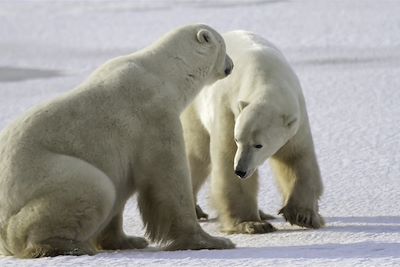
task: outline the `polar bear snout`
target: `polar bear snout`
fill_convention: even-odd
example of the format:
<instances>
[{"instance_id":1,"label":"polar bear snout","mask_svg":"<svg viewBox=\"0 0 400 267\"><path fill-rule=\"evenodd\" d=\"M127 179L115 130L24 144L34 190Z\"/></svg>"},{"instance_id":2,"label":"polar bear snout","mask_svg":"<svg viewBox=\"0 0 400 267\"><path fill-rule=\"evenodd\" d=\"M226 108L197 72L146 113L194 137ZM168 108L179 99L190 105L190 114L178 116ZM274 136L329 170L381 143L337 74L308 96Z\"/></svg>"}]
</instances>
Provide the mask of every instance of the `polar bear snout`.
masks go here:
<instances>
[{"instance_id":1,"label":"polar bear snout","mask_svg":"<svg viewBox=\"0 0 400 267\"><path fill-rule=\"evenodd\" d=\"M226 68L224 72L227 77L230 73L231 73L232 69L228 68Z\"/></svg>"},{"instance_id":2,"label":"polar bear snout","mask_svg":"<svg viewBox=\"0 0 400 267\"><path fill-rule=\"evenodd\" d=\"M225 68L224 72L227 77L232 72L234 65L232 59L227 55L226 54L225 63Z\"/></svg>"},{"instance_id":3,"label":"polar bear snout","mask_svg":"<svg viewBox=\"0 0 400 267\"><path fill-rule=\"evenodd\" d=\"M236 168L234 172L239 178L244 180L245 179L250 178L248 177L252 176L256 169L249 169L245 171L241 169L237 168Z\"/></svg>"},{"instance_id":4,"label":"polar bear snout","mask_svg":"<svg viewBox=\"0 0 400 267\"><path fill-rule=\"evenodd\" d=\"M244 153L239 149L239 150L235 156L235 163L233 167L235 175L236 175L241 179L245 179L253 175L253 174L256 169L257 168L253 166L253 158L251 154L247 153L248 152Z\"/></svg>"},{"instance_id":5,"label":"polar bear snout","mask_svg":"<svg viewBox=\"0 0 400 267\"><path fill-rule=\"evenodd\" d=\"M239 170L235 170L235 174L241 178L244 178L246 175L246 171Z\"/></svg>"}]
</instances>

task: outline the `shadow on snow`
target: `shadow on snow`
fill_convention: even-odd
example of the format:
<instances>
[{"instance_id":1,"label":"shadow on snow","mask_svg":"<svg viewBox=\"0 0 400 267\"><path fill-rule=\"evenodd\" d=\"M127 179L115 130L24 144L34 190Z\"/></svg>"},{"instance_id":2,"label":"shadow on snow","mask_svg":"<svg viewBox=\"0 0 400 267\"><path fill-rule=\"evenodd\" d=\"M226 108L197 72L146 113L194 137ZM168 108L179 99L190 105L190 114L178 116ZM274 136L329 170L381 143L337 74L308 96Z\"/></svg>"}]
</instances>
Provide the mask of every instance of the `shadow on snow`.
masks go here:
<instances>
[{"instance_id":1,"label":"shadow on snow","mask_svg":"<svg viewBox=\"0 0 400 267\"><path fill-rule=\"evenodd\" d=\"M0 82L15 82L28 80L35 79L51 78L56 77L63 76L63 75L60 71L56 70L51 70L35 68L21 68L5 66L0 66Z\"/></svg>"},{"instance_id":2,"label":"shadow on snow","mask_svg":"<svg viewBox=\"0 0 400 267\"><path fill-rule=\"evenodd\" d=\"M276 246L236 248L232 250L211 250L189 251L165 252L153 247L142 250L126 251L115 254L105 253L101 253L95 256L96 257L122 257L138 259L169 259L174 260L191 258L196 259L244 259L248 258L259 259L274 259L278 258L287 259L334 259L371 258L400 258L400 243L371 241L348 243L348 239L346 243L333 243L297 246ZM381 216L376 217L327 217L327 227L319 230L311 230L314 234L328 232L344 232L357 233L362 232L374 234L379 233L400 233L400 216ZM305 231L306 233L307 229L297 229L283 230L273 233L274 235L282 233ZM345 225L335 226L336 223Z\"/></svg>"}]
</instances>

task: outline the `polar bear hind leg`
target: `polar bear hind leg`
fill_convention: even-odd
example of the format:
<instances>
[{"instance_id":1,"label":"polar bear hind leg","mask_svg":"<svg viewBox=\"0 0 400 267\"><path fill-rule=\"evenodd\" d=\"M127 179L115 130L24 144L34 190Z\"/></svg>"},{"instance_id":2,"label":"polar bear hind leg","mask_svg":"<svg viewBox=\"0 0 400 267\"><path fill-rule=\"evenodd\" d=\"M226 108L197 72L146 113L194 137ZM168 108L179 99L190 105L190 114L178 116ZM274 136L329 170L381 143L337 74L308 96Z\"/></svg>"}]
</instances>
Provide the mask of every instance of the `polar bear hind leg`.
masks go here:
<instances>
[{"instance_id":1,"label":"polar bear hind leg","mask_svg":"<svg viewBox=\"0 0 400 267\"><path fill-rule=\"evenodd\" d=\"M52 154L46 163L47 171L42 173L47 176L48 184L38 193L38 197L32 199L16 214L9 219L6 231L6 245L8 250L18 257L25 258L33 258L49 256L95 254L95 248L92 242L94 235L109 216L115 200L115 189L109 178L102 172L88 163L73 157L56 154Z\"/></svg>"}]
</instances>

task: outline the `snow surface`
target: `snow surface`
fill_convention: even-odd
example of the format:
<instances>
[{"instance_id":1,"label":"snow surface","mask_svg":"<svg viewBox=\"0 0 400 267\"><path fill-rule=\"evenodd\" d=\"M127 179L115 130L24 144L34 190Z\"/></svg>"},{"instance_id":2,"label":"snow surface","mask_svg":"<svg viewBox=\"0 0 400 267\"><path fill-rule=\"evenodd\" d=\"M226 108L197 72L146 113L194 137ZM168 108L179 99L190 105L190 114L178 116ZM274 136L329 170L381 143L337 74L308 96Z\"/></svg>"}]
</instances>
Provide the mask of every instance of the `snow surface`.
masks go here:
<instances>
[{"instance_id":1,"label":"snow surface","mask_svg":"<svg viewBox=\"0 0 400 267\"><path fill-rule=\"evenodd\" d=\"M262 235L233 235L229 236L237 245L237 249L221 251L194 251L162 252L153 244L146 250L106 252L91 256L66 256L33 260L19 260L12 257L0 257L0 266L241 266L400 266L400 89L400 1L381 0L323 1L316 0L290 1L281 0L181 1L177 0L131 1L15 1L0 1L0 129L35 104L52 98L76 86L97 66L110 58L135 51L149 44L171 29L188 23L203 22L211 25L221 32L237 29L245 29L261 34L281 48L295 68L303 85L317 152L325 186L320 208L327 221L327 227L319 230L308 230L289 225L280 218L272 222L280 231ZM267 163L261 173L260 205L266 213L275 214L281 208L281 200ZM124 229L128 234L143 235L142 225L136 206L134 198L126 206ZM200 205L215 218L215 212L208 204L208 189L206 185L200 196ZM217 222L212 221L200 223L210 234L219 235Z\"/></svg>"}]
</instances>

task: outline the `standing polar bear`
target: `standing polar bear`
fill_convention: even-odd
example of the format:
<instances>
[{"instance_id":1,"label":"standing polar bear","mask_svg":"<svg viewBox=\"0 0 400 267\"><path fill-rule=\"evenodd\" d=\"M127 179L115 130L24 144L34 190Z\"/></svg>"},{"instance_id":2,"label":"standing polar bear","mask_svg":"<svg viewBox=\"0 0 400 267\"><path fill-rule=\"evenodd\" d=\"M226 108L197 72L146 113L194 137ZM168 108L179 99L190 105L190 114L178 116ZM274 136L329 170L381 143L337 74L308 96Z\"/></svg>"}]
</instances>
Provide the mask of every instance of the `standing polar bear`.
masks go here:
<instances>
[{"instance_id":1,"label":"standing polar bear","mask_svg":"<svg viewBox=\"0 0 400 267\"><path fill-rule=\"evenodd\" d=\"M315 153L304 99L298 79L280 51L271 43L252 33L241 31L234 31L223 35L227 48L227 52L232 58L236 69L227 79L221 80L203 90L181 116L189 161L195 198L201 186L211 171L211 187L213 202L217 209L223 231L231 233L262 233L274 231L274 227L265 220L267 216L258 210L257 202L258 180L257 168L268 158L279 183L285 205L280 211L286 220L293 224L311 228L318 228L324 225L323 219L318 213L318 200L322 193L322 183ZM196 211L199 218L205 216L200 207L196 205Z\"/></svg>"},{"instance_id":2,"label":"standing polar bear","mask_svg":"<svg viewBox=\"0 0 400 267\"><path fill-rule=\"evenodd\" d=\"M179 116L204 85L209 84L228 75L233 67L231 59L226 55L224 41L218 33L208 26L199 24L182 27L167 34L151 46L133 54L116 58L104 64L76 89L50 102L33 109L4 130L0 136L0 249L5 254L23 257L93 254L99 249L121 249L142 248L148 245L144 238L125 236L122 227L122 215L125 202L134 192L138 192L138 204L150 239L166 244L168 250L189 249L222 249L235 247L230 240L211 236L202 230L197 221L191 186L189 168L186 157L182 128Z\"/></svg>"}]
</instances>

